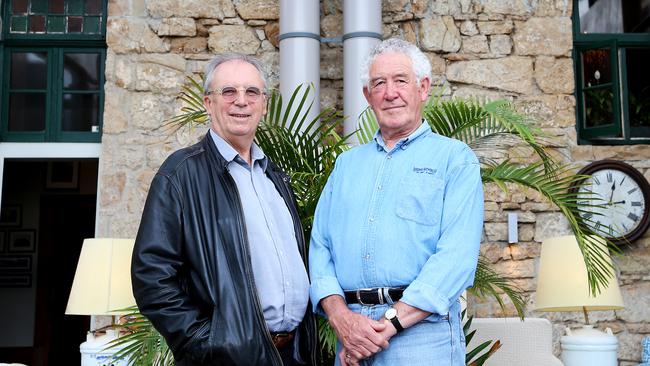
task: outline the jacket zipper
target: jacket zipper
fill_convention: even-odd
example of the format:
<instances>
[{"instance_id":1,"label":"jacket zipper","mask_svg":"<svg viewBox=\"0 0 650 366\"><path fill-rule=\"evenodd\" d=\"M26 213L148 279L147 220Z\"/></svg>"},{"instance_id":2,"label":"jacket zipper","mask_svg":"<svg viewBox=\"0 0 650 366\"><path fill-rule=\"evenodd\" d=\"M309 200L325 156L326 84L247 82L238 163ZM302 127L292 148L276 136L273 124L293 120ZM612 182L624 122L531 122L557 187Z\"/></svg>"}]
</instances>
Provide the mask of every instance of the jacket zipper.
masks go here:
<instances>
[{"instance_id":1,"label":"jacket zipper","mask_svg":"<svg viewBox=\"0 0 650 366\"><path fill-rule=\"evenodd\" d=\"M255 313L258 321L263 327L265 331L265 337L270 345L276 357L274 360L277 365L277 360L281 360L281 357L278 351L273 344L269 329L263 316L262 315L262 307L258 295L254 278L252 272L252 268L250 252L250 246L247 238L245 234L247 229L245 223L242 219L244 215L238 190L233 178L228 172L226 175L229 182L236 195L234 201L238 207L239 214L236 218L238 223L243 230L240 230L239 234L246 257L244 264L245 271L250 284L249 289L251 290L257 309ZM281 361L278 365L282 365Z\"/></svg>"}]
</instances>

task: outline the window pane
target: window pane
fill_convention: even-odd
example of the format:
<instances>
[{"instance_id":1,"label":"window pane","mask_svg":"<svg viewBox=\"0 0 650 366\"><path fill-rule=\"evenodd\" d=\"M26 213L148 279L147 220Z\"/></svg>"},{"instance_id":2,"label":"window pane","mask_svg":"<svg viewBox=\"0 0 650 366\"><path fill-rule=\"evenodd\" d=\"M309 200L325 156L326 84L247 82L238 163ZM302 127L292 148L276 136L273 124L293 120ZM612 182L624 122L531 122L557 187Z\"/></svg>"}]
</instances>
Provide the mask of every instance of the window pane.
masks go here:
<instances>
[{"instance_id":1,"label":"window pane","mask_svg":"<svg viewBox=\"0 0 650 366\"><path fill-rule=\"evenodd\" d=\"M583 92L585 107L585 127L595 127L605 125L609 125L613 123L613 93L610 86L609 87L601 88L588 90Z\"/></svg>"},{"instance_id":2,"label":"window pane","mask_svg":"<svg viewBox=\"0 0 650 366\"><path fill-rule=\"evenodd\" d=\"M594 49L583 51L582 54L583 82L583 87L589 87L611 82L611 64L610 49L602 48L604 49Z\"/></svg>"},{"instance_id":3,"label":"window pane","mask_svg":"<svg viewBox=\"0 0 650 366\"><path fill-rule=\"evenodd\" d=\"M26 33L27 31L27 17L25 16L13 16L11 19L11 32L14 33Z\"/></svg>"},{"instance_id":4,"label":"window pane","mask_svg":"<svg viewBox=\"0 0 650 366\"><path fill-rule=\"evenodd\" d=\"M84 22L83 28L83 32L87 34L96 34L100 33L100 17L85 17Z\"/></svg>"},{"instance_id":5,"label":"window pane","mask_svg":"<svg viewBox=\"0 0 650 366\"><path fill-rule=\"evenodd\" d=\"M9 118L8 129L11 132L26 131L43 131L45 128L46 93L11 93L9 99Z\"/></svg>"},{"instance_id":6,"label":"window pane","mask_svg":"<svg viewBox=\"0 0 650 366\"><path fill-rule=\"evenodd\" d=\"M43 52L14 52L11 56L11 76L10 87L13 89L47 89L47 53Z\"/></svg>"},{"instance_id":7,"label":"window pane","mask_svg":"<svg viewBox=\"0 0 650 366\"><path fill-rule=\"evenodd\" d=\"M49 12L52 14L63 14L65 9L65 1L63 0L50 0L49 5Z\"/></svg>"},{"instance_id":8,"label":"window pane","mask_svg":"<svg viewBox=\"0 0 650 366\"><path fill-rule=\"evenodd\" d=\"M64 89L89 90L97 90L99 86L100 60L99 54L95 53L64 53Z\"/></svg>"},{"instance_id":9,"label":"window pane","mask_svg":"<svg viewBox=\"0 0 650 366\"><path fill-rule=\"evenodd\" d=\"M47 31L49 33L65 33L65 17L63 16L48 16L48 20Z\"/></svg>"},{"instance_id":10,"label":"window pane","mask_svg":"<svg viewBox=\"0 0 650 366\"><path fill-rule=\"evenodd\" d=\"M37 13L42 14L46 14L48 10L48 0L31 0L31 4L30 13L34 14Z\"/></svg>"},{"instance_id":11,"label":"window pane","mask_svg":"<svg viewBox=\"0 0 650 366\"><path fill-rule=\"evenodd\" d=\"M646 0L578 0L579 13L581 33L644 33L648 32L650 24L650 3Z\"/></svg>"},{"instance_id":12,"label":"window pane","mask_svg":"<svg viewBox=\"0 0 650 366\"><path fill-rule=\"evenodd\" d=\"M63 93L63 100L62 123L62 131L75 131L92 132L92 126L98 126L99 102L99 94L77 94Z\"/></svg>"},{"instance_id":13,"label":"window pane","mask_svg":"<svg viewBox=\"0 0 650 366\"><path fill-rule=\"evenodd\" d=\"M82 30L82 26L83 18L81 17L69 16L68 19L68 33L80 33Z\"/></svg>"},{"instance_id":14,"label":"window pane","mask_svg":"<svg viewBox=\"0 0 650 366\"><path fill-rule=\"evenodd\" d=\"M82 15L84 10L84 0L68 0L67 3L68 3L67 14L74 15Z\"/></svg>"},{"instance_id":15,"label":"window pane","mask_svg":"<svg viewBox=\"0 0 650 366\"><path fill-rule=\"evenodd\" d=\"M12 12L13 14L26 13L27 11L28 0L12 0Z\"/></svg>"},{"instance_id":16,"label":"window pane","mask_svg":"<svg viewBox=\"0 0 650 366\"><path fill-rule=\"evenodd\" d=\"M628 92L628 109L632 137L650 137L650 73L647 66L647 60L650 59L650 49L646 48L628 48L626 51L626 68Z\"/></svg>"},{"instance_id":17,"label":"window pane","mask_svg":"<svg viewBox=\"0 0 650 366\"><path fill-rule=\"evenodd\" d=\"M31 15L29 18L29 30L30 32L41 33L45 32L45 23L46 17L43 15Z\"/></svg>"},{"instance_id":18,"label":"window pane","mask_svg":"<svg viewBox=\"0 0 650 366\"><path fill-rule=\"evenodd\" d=\"M103 10L102 7L102 1L100 0L86 0L86 6L85 13L88 15L101 15Z\"/></svg>"}]
</instances>

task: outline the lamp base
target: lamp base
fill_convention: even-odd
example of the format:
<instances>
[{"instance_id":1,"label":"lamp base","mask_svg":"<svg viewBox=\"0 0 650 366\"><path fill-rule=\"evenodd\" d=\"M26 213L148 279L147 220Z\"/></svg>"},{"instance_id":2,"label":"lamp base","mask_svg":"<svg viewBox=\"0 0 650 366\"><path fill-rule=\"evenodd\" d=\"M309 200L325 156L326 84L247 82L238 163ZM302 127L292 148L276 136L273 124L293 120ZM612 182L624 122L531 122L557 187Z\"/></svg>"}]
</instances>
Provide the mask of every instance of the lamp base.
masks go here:
<instances>
[{"instance_id":1,"label":"lamp base","mask_svg":"<svg viewBox=\"0 0 650 366\"><path fill-rule=\"evenodd\" d=\"M565 366L617 366L617 356L618 342L616 337L612 334L611 329L606 328L606 333L592 327L592 325L586 325L581 328L573 330L566 328L567 335L561 337L560 341L562 350L561 359Z\"/></svg>"},{"instance_id":2,"label":"lamp base","mask_svg":"<svg viewBox=\"0 0 650 366\"><path fill-rule=\"evenodd\" d=\"M116 366L128 366L128 359L122 359L118 361L112 361L111 359L122 347L118 346L109 349L105 349L111 341L117 339L119 335L117 330L113 329L107 329L105 335L95 337L92 333L88 332L86 341L80 345L81 361L81 366L103 366L107 365Z\"/></svg>"}]
</instances>

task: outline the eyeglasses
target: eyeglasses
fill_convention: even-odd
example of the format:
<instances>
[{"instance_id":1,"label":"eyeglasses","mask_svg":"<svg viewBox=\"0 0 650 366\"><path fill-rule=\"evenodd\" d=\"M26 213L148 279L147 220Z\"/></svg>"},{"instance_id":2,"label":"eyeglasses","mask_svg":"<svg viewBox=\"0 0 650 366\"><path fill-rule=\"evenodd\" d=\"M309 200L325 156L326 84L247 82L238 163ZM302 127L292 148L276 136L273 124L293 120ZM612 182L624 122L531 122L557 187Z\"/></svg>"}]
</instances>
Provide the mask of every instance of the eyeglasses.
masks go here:
<instances>
[{"instance_id":1,"label":"eyeglasses","mask_svg":"<svg viewBox=\"0 0 650 366\"><path fill-rule=\"evenodd\" d=\"M227 103L234 102L238 98L240 90L244 92L245 99L250 103L253 103L258 101L262 95L266 95L263 91L258 88L253 86L244 88L244 87L237 88L230 86L226 86L218 90L208 90L204 95L219 94Z\"/></svg>"}]
</instances>

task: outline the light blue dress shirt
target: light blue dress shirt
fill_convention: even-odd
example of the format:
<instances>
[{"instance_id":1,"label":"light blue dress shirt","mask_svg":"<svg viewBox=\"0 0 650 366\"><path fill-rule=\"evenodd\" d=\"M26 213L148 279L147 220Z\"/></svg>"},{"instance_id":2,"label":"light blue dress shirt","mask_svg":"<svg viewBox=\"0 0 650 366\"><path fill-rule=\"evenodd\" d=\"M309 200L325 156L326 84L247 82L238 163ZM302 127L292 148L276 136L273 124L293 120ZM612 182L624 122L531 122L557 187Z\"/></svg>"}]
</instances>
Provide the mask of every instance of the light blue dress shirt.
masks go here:
<instances>
[{"instance_id":1,"label":"light blue dress shirt","mask_svg":"<svg viewBox=\"0 0 650 366\"><path fill-rule=\"evenodd\" d=\"M477 263L483 220L483 193L479 162L470 148L462 142L434 134L426 122L388 151L378 132L370 143L354 148L340 156L321 196L316 210L309 251L311 282L311 298L315 311L320 311L319 300L333 294L343 295L343 291L379 287L406 287L401 301L420 309L437 314L447 314L451 305L456 302L463 290L472 285Z\"/></svg>"},{"instance_id":2,"label":"light blue dress shirt","mask_svg":"<svg viewBox=\"0 0 650 366\"><path fill-rule=\"evenodd\" d=\"M254 278L267 326L271 332L282 332L294 330L302 320L307 307L309 296L309 282L306 270L299 252L291 215L282 197L277 191L273 183L265 174L268 162L261 149L254 143L251 148L252 167L222 138L210 129L211 135L220 154L229 162L227 166L229 172L235 181L242 205L249 245Z\"/></svg>"}]
</instances>

